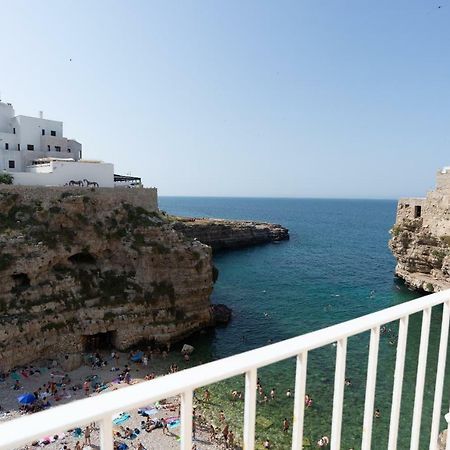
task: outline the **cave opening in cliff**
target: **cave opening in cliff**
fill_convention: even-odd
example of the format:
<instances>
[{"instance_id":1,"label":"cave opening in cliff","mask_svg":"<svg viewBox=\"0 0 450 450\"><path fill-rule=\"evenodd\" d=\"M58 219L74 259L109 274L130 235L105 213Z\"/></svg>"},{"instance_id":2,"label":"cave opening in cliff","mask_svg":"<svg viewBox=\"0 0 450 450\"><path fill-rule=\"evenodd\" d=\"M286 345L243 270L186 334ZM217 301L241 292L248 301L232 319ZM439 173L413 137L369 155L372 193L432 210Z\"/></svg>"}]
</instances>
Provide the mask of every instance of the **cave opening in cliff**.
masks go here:
<instances>
[{"instance_id":1,"label":"cave opening in cliff","mask_svg":"<svg viewBox=\"0 0 450 450\"><path fill-rule=\"evenodd\" d=\"M86 335L82 336L82 344L84 352L91 352L103 350L112 350L115 346L117 331L107 331L107 332L92 334L94 335Z\"/></svg>"},{"instance_id":2,"label":"cave opening in cliff","mask_svg":"<svg viewBox=\"0 0 450 450\"><path fill-rule=\"evenodd\" d=\"M12 277L14 281L14 286L12 290L13 292L18 293L22 292L30 287L30 279L26 273L20 273L16 274L13 274Z\"/></svg>"},{"instance_id":3,"label":"cave opening in cliff","mask_svg":"<svg viewBox=\"0 0 450 450\"><path fill-rule=\"evenodd\" d=\"M420 205L416 205L414 209L414 218L420 218L421 216L421 207Z\"/></svg>"},{"instance_id":4,"label":"cave opening in cliff","mask_svg":"<svg viewBox=\"0 0 450 450\"><path fill-rule=\"evenodd\" d=\"M71 256L67 259L73 264L82 265L91 265L96 264L96 258L90 253L86 251L82 251Z\"/></svg>"}]
</instances>

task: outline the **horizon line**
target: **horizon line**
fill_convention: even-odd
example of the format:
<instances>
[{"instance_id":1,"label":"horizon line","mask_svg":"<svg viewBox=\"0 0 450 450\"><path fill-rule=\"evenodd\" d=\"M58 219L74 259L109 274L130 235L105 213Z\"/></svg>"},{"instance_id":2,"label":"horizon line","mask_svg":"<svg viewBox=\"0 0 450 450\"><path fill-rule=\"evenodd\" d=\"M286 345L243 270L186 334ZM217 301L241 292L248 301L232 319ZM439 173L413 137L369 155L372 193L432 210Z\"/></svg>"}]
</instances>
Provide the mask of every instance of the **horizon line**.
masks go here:
<instances>
[{"instance_id":1,"label":"horizon line","mask_svg":"<svg viewBox=\"0 0 450 450\"><path fill-rule=\"evenodd\" d=\"M386 200L394 201L398 201L406 196L397 198L389 197L374 197L370 198L366 197L305 197L283 196L241 196L219 195L162 195L158 194L158 198L208 198L212 199L216 198L241 199L270 199L293 200L360 200L379 201ZM411 196L407 196L408 199Z\"/></svg>"}]
</instances>

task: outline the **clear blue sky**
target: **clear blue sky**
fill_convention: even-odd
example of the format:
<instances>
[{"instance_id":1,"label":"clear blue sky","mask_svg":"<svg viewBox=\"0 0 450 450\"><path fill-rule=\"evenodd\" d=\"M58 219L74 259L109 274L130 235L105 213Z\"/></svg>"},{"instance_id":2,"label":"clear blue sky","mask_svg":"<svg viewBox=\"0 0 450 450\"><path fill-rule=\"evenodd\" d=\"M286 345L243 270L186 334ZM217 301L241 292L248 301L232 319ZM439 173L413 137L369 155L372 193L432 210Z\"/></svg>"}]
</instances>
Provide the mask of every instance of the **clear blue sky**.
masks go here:
<instances>
[{"instance_id":1,"label":"clear blue sky","mask_svg":"<svg viewBox=\"0 0 450 450\"><path fill-rule=\"evenodd\" d=\"M400 196L421 195L433 187L436 169L450 163L450 0L388 0L230 1L118 1L112 0L40 1L0 0L0 88L3 100L12 102L18 114L35 115L43 109L46 117L65 121L65 136L77 138L83 144L85 156L115 163L117 172L142 176L146 186L157 186L161 195L340 197L396 198Z\"/></svg>"}]
</instances>

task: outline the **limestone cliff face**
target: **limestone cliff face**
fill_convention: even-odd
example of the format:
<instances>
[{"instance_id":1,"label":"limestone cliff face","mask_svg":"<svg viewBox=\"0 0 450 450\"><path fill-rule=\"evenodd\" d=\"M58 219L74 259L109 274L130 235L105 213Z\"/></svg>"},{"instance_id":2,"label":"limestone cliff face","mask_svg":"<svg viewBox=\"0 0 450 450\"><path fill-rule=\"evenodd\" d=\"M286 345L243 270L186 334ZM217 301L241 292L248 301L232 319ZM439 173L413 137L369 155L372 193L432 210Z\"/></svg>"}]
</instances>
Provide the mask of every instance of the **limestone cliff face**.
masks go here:
<instances>
[{"instance_id":1,"label":"limestone cliff face","mask_svg":"<svg viewBox=\"0 0 450 450\"><path fill-rule=\"evenodd\" d=\"M212 262L211 249L199 242L190 240L175 230L167 220L156 211L147 211L139 200L133 204L133 194L127 192L125 201L113 189L92 191L79 189L45 191L15 187L0 189L0 368L5 369L43 357L53 357L57 354L68 354L82 351L93 335L106 332L117 348L124 349L143 340L174 341L211 323L209 297L212 290Z\"/></svg>"},{"instance_id":2,"label":"limestone cliff face","mask_svg":"<svg viewBox=\"0 0 450 450\"><path fill-rule=\"evenodd\" d=\"M406 198L399 201L397 211L397 217L395 225L391 231L392 236L389 245L397 261L396 274L406 282L411 287L429 292L434 292L450 288L450 188L448 181L450 174L444 173L439 173L437 187L434 191L429 192L426 198Z\"/></svg>"},{"instance_id":3,"label":"limestone cliff face","mask_svg":"<svg viewBox=\"0 0 450 450\"><path fill-rule=\"evenodd\" d=\"M174 228L188 237L197 239L201 242L210 246L215 250L232 249L289 239L289 234L288 230L280 225L260 222L246 221L237 221L217 219L193 218L179 218L174 218Z\"/></svg>"}]
</instances>

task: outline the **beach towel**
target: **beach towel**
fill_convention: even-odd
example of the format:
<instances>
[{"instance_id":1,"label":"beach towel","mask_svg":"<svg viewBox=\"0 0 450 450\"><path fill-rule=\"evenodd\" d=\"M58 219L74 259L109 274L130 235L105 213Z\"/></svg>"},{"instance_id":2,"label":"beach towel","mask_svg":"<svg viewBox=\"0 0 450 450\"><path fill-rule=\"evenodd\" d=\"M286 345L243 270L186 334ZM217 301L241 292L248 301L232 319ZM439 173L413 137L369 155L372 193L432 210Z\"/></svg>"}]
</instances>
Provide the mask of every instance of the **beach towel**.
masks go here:
<instances>
[{"instance_id":1,"label":"beach towel","mask_svg":"<svg viewBox=\"0 0 450 450\"><path fill-rule=\"evenodd\" d=\"M172 421L168 424L168 427L169 429L176 428L180 426L180 421L181 420L177 419Z\"/></svg>"},{"instance_id":2,"label":"beach towel","mask_svg":"<svg viewBox=\"0 0 450 450\"><path fill-rule=\"evenodd\" d=\"M134 362L139 362L141 361L143 356L143 352L137 352L133 357L132 355L131 360Z\"/></svg>"},{"instance_id":3,"label":"beach towel","mask_svg":"<svg viewBox=\"0 0 450 450\"><path fill-rule=\"evenodd\" d=\"M129 419L131 417L130 414L126 413L123 413L118 417L112 420L115 425L119 425L123 423Z\"/></svg>"},{"instance_id":4,"label":"beach towel","mask_svg":"<svg viewBox=\"0 0 450 450\"><path fill-rule=\"evenodd\" d=\"M158 410L155 408L152 408L148 409L141 409L137 412L139 412L139 414L146 416L151 416L157 414Z\"/></svg>"},{"instance_id":5,"label":"beach towel","mask_svg":"<svg viewBox=\"0 0 450 450\"><path fill-rule=\"evenodd\" d=\"M72 432L72 436L79 439L82 435L82 431L81 428L77 428Z\"/></svg>"},{"instance_id":6,"label":"beach towel","mask_svg":"<svg viewBox=\"0 0 450 450\"><path fill-rule=\"evenodd\" d=\"M120 450L127 450L128 448L128 446L124 443L122 443L118 445L117 449Z\"/></svg>"}]
</instances>

